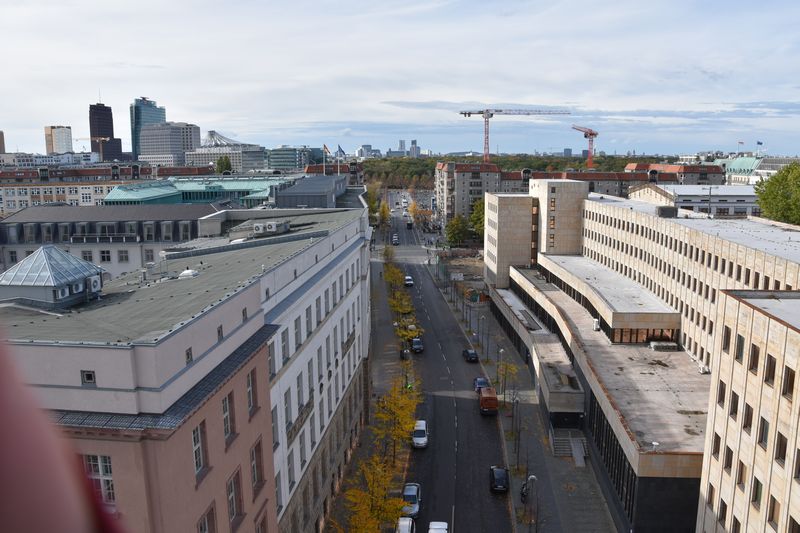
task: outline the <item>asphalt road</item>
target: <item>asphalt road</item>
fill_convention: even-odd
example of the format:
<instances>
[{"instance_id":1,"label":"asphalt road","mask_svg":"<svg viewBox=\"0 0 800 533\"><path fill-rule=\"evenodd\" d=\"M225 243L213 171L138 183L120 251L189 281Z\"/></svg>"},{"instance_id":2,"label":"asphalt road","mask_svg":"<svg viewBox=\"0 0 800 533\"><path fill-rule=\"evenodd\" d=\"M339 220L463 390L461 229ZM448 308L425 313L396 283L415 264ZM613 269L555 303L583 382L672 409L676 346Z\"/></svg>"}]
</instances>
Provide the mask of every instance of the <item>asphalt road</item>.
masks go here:
<instances>
[{"instance_id":1,"label":"asphalt road","mask_svg":"<svg viewBox=\"0 0 800 533\"><path fill-rule=\"evenodd\" d=\"M478 532L512 532L509 500L512 494L492 494L489 489L489 466L504 463L498 418L479 414L477 396L471 387L473 378L482 374L480 364L464 362L461 353L467 343L455 318L442 298L425 266L429 253L419 245L432 235L406 229L401 207L393 213L392 221L396 229L389 233L397 233L401 244L395 247L395 260L416 282L411 290L419 324L424 330L425 352L414 355L424 394L424 401L417 416L428 421L430 433L429 448L413 451L406 481L421 483L422 503L417 523L417 531L426 531L430 521L447 521L451 530L459 533ZM396 200L390 192L390 207Z\"/></svg>"}]
</instances>

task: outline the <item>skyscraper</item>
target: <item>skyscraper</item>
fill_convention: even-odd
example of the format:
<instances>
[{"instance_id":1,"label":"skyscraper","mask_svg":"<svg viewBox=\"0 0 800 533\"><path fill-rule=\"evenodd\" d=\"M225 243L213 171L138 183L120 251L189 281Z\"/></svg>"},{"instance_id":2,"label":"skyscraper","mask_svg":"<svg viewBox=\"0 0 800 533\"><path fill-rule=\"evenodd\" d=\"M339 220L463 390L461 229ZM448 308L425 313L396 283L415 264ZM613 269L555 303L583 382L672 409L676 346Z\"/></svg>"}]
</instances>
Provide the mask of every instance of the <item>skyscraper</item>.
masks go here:
<instances>
[{"instance_id":1,"label":"skyscraper","mask_svg":"<svg viewBox=\"0 0 800 533\"><path fill-rule=\"evenodd\" d=\"M4 135L3 131L0 131L0 153L6 153L5 150L5 146Z\"/></svg>"},{"instance_id":2,"label":"skyscraper","mask_svg":"<svg viewBox=\"0 0 800 533\"><path fill-rule=\"evenodd\" d=\"M73 152L71 126L45 126L44 130L45 132L46 154L61 154L71 152Z\"/></svg>"},{"instance_id":3,"label":"skyscraper","mask_svg":"<svg viewBox=\"0 0 800 533\"><path fill-rule=\"evenodd\" d=\"M144 126L140 133L140 151L139 160L155 165L172 166L183 165L185 161L185 153L200 147L200 130L198 126L181 122L163 122L165 123L149 124Z\"/></svg>"},{"instance_id":4,"label":"skyscraper","mask_svg":"<svg viewBox=\"0 0 800 533\"><path fill-rule=\"evenodd\" d=\"M141 97L134 100L130 107L131 138L132 144L132 156L135 161L141 153L141 135L143 127L150 124L157 124L166 122L166 113L164 107L158 107L155 101L150 100L145 97Z\"/></svg>"},{"instance_id":5,"label":"skyscraper","mask_svg":"<svg viewBox=\"0 0 800 533\"><path fill-rule=\"evenodd\" d=\"M90 136L93 140L91 141L91 148L93 152L102 153L102 161L112 161L116 159L122 159L122 155L121 140L114 137L113 117L111 108L101 103L89 105ZM103 141L94 140L97 138L107 138L107 141ZM100 144L102 142L102 151Z\"/></svg>"}]
</instances>

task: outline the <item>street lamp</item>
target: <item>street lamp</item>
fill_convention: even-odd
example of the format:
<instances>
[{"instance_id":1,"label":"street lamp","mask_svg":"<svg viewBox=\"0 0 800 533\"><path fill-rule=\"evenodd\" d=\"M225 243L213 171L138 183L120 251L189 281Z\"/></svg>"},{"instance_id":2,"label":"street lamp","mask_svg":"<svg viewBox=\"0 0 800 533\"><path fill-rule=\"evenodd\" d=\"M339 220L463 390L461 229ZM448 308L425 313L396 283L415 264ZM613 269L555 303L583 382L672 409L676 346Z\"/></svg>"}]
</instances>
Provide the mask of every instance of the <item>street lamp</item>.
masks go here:
<instances>
[{"instance_id":1,"label":"street lamp","mask_svg":"<svg viewBox=\"0 0 800 533\"><path fill-rule=\"evenodd\" d=\"M505 350L501 347L497 353L496 362L496 382L500 382L499 377L500 367L499 365L502 360L502 355L504 351ZM505 374L503 377L503 381L502 385L504 392L505 390Z\"/></svg>"},{"instance_id":2,"label":"street lamp","mask_svg":"<svg viewBox=\"0 0 800 533\"><path fill-rule=\"evenodd\" d=\"M484 320L485 322L485 317L486 316L482 315L479 318L479 338L481 337L483 332L485 332L485 325ZM489 359L488 358L487 348L484 342L483 346L483 350L485 355L485 359Z\"/></svg>"},{"instance_id":3,"label":"street lamp","mask_svg":"<svg viewBox=\"0 0 800 533\"><path fill-rule=\"evenodd\" d=\"M529 475L526 481L526 483L528 493L531 489L531 482L533 482L533 486L536 488L535 495L535 501L532 497L531 502L531 517L529 520L529 526L528 530L531 531L531 526L534 522L536 526L534 531L538 531L538 490L537 477L534 475Z\"/></svg>"}]
</instances>

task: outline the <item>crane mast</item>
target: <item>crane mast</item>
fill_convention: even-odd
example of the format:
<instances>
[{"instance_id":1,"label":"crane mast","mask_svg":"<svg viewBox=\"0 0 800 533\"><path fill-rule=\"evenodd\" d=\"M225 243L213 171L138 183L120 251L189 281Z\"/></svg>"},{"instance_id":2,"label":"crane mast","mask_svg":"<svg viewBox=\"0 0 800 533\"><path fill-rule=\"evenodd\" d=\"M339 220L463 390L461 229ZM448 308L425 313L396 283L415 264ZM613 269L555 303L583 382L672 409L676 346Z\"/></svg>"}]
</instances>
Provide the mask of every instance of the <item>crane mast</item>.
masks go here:
<instances>
[{"instance_id":1,"label":"crane mast","mask_svg":"<svg viewBox=\"0 0 800 533\"><path fill-rule=\"evenodd\" d=\"M598 132L589 128L575 125L573 125L572 129L582 132L584 136L588 141L588 147L587 168L593 168L593 153L594 149L593 145L594 141L594 138L598 136Z\"/></svg>"},{"instance_id":2,"label":"crane mast","mask_svg":"<svg viewBox=\"0 0 800 533\"><path fill-rule=\"evenodd\" d=\"M461 111L459 113L467 118L473 115L482 115L484 120L484 154L483 159L484 163L490 162L489 125L489 120L495 115L567 115L571 112L558 110L514 109L485 109L481 110Z\"/></svg>"}]
</instances>

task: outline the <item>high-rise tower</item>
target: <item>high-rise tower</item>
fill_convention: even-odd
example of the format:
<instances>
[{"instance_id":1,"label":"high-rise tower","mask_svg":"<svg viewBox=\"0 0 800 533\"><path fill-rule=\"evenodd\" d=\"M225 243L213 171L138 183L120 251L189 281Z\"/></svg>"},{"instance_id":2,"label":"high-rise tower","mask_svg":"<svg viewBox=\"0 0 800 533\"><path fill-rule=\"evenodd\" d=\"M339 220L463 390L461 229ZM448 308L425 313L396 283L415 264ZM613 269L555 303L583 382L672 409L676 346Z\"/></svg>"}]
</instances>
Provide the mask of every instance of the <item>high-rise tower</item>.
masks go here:
<instances>
[{"instance_id":1,"label":"high-rise tower","mask_svg":"<svg viewBox=\"0 0 800 533\"><path fill-rule=\"evenodd\" d=\"M72 132L70 126L45 126L44 130L45 134L46 152L48 155L53 154L61 154L71 152L73 152L72 139Z\"/></svg>"},{"instance_id":2,"label":"high-rise tower","mask_svg":"<svg viewBox=\"0 0 800 533\"><path fill-rule=\"evenodd\" d=\"M89 118L90 126L91 148L93 152L102 153L102 161L111 161L122 158L121 140L114 137L113 117L111 108L101 103L97 103L89 106ZM97 140L99 139L108 139L106 140ZM102 142L102 151L100 145Z\"/></svg>"},{"instance_id":3,"label":"high-rise tower","mask_svg":"<svg viewBox=\"0 0 800 533\"><path fill-rule=\"evenodd\" d=\"M130 106L131 137L132 145L132 156L136 161L141 153L141 135L143 127L150 124L166 123L166 115L165 108L157 106L156 102L144 97L134 99L134 102Z\"/></svg>"}]
</instances>

